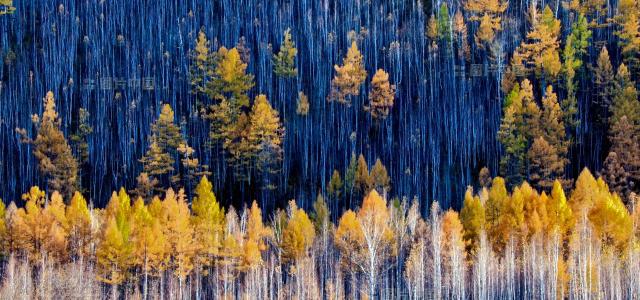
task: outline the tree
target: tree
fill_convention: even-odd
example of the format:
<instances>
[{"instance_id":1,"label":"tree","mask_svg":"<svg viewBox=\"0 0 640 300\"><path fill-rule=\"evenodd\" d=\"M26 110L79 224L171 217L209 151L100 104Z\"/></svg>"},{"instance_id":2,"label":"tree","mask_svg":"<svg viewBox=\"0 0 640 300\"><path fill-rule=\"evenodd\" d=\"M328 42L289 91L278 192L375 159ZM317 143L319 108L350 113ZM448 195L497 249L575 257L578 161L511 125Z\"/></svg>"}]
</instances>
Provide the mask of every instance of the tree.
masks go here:
<instances>
[{"instance_id":1,"label":"tree","mask_svg":"<svg viewBox=\"0 0 640 300\"><path fill-rule=\"evenodd\" d=\"M640 8L639 8L636 0L622 0L618 2L618 15L616 17L618 25L619 26L615 33L619 39L618 43L621 48L621 53L623 57L623 61L633 69L637 71L640 67L640 59L638 55L640 52Z\"/></svg>"},{"instance_id":2,"label":"tree","mask_svg":"<svg viewBox=\"0 0 640 300\"><path fill-rule=\"evenodd\" d=\"M263 224L262 217L262 212L256 201L253 202L248 212L246 233L243 250L243 260L241 268L245 270L253 269L262 263L262 251L265 251L267 247L265 240L272 235L271 230Z\"/></svg>"},{"instance_id":3,"label":"tree","mask_svg":"<svg viewBox=\"0 0 640 300\"><path fill-rule=\"evenodd\" d=\"M545 138L550 145L555 148L558 153L560 159L563 163L567 160L566 158L568 150L568 143L566 139L566 132L565 125L563 121L563 112L558 102L556 93L554 93L552 86L549 85L542 100L542 110L540 124L541 129Z\"/></svg>"},{"instance_id":4,"label":"tree","mask_svg":"<svg viewBox=\"0 0 640 300\"><path fill-rule=\"evenodd\" d=\"M295 61L297 53L297 48L296 50L295 44L292 40L290 30L291 29L287 28L284 33L283 39L279 51L273 58L274 72L277 76L282 77L293 77L297 76L297 70Z\"/></svg>"},{"instance_id":5,"label":"tree","mask_svg":"<svg viewBox=\"0 0 640 300\"><path fill-rule=\"evenodd\" d=\"M598 106L598 116L600 120L606 123L608 116L609 107L611 104L614 93L614 73L609 56L607 48L603 47L598 57L597 65L594 71L595 85L598 97L593 98Z\"/></svg>"},{"instance_id":6,"label":"tree","mask_svg":"<svg viewBox=\"0 0 640 300\"><path fill-rule=\"evenodd\" d=\"M614 193L616 193L625 200L631 191L632 183L630 173L626 171L623 165L620 161L616 152L611 151L608 154L604 162L603 167L600 174L603 179Z\"/></svg>"},{"instance_id":7,"label":"tree","mask_svg":"<svg viewBox=\"0 0 640 300\"><path fill-rule=\"evenodd\" d=\"M640 131L640 101L638 98L638 92L633 84L629 84L623 88L615 95L611 109L611 114L610 123L613 124L619 121L622 117L626 116L628 120L633 126L635 131Z\"/></svg>"},{"instance_id":8,"label":"tree","mask_svg":"<svg viewBox=\"0 0 640 300\"><path fill-rule=\"evenodd\" d=\"M543 11L539 18L535 7L531 6L532 27L532 29L527 35L528 42L521 44L516 51L513 57L518 59L517 63L527 62L535 65L535 71L538 76L542 75L547 79L552 81L556 78L560 71L562 66L560 60L558 49L559 49L559 40L561 24L555 17L549 6L545 6Z\"/></svg>"},{"instance_id":9,"label":"tree","mask_svg":"<svg viewBox=\"0 0 640 300\"><path fill-rule=\"evenodd\" d=\"M148 295L148 279L149 275L156 276L160 276L167 266L169 255L168 243L159 219L151 214L143 199L138 197L133 206L131 239L132 247L132 258L135 263L142 271L144 275L143 282L143 296Z\"/></svg>"},{"instance_id":10,"label":"tree","mask_svg":"<svg viewBox=\"0 0 640 300\"><path fill-rule=\"evenodd\" d=\"M611 143L611 151L616 153L618 159L623 165L624 170L629 174L630 186L637 191L640 185L640 131L637 126L633 125L625 115L620 120L613 124L610 130L609 138Z\"/></svg>"},{"instance_id":11,"label":"tree","mask_svg":"<svg viewBox=\"0 0 640 300\"><path fill-rule=\"evenodd\" d=\"M289 217L283 232L283 238L281 247L283 251L283 257L286 262L297 262L306 257L307 257L315 239L315 230L312 222L304 211L296 206L294 201L292 200L289 205L288 212Z\"/></svg>"},{"instance_id":12,"label":"tree","mask_svg":"<svg viewBox=\"0 0 640 300\"><path fill-rule=\"evenodd\" d=\"M492 43L496 34L502 30L500 15L505 12L509 4L507 1L495 0L467 0L464 5L465 12L470 15L469 20L472 21L480 21L480 25L478 31L475 36L475 42L479 47L484 49L485 46Z\"/></svg>"},{"instance_id":13,"label":"tree","mask_svg":"<svg viewBox=\"0 0 640 300\"><path fill-rule=\"evenodd\" d=\"M185 143L180 133L180 128L175 123L174 111L169 104L163 104L158 119L152 123L151 128L152 135L151 135L149 147L146 153L140 161L143 165L143 171L149 175L154 176L162 176L170 173L174 171L175 156L180 145Z\"/></svg>"},{"instance_id":14,"label":"tree","mask_svg":"<svg viewBox=\"0 0 640 300\"><path fill-rule=\"evenodd\" d=\"M49 91L43 100L44 110L42 116L35 115L32 119L36 127L37 133L35 140L28 137L26 130L22 129L15 130L23 137L23 142L33 144L34 146L33 154L39 160L39 169L42 175L47 178L47 188L52 191L59 191L65 196L70 198L77 187L78 179L78 164L72 153L72 151L61 129L61 121L56 110L56 106L53 92Z\"/></svg>"},{"instance_id":15,"label":"tree","mask_svg":"<svg viewBox=\"0 0 640 300\"><path fill-rule=\"evenodd\" d=\"M336 200L341 198L343 186L344 185L339 172L335 169L332 174L331 178L328 184L327 191L330 197Z\"/></svg>"},{"instance_id":16,"label":"tree","mask_svg":"<svg viewBox=\"0 0 640 300\"><path fill-rule=\"evenodd\" d=\"M68 222L68 226L67 230L68 234L69 248L70 252L73 257L80 258L90 255L91 251L90 246L93 241L93 234L91 226L91 215L85 199L82 194L76 191L73 196L69 204L66 208L66 218Z\"/></svg>"},{"instance_id":17,"label":"tree","mask_svg":"<svg viewBox=\"0 0 640 300\"><path fill-rule=\"evenodd\" d=\"M237 49L233 48L229 50L222 46L217 53L218 59L213 72L213 78L211 82L211 98L215 99L219 101L226 99L229 103L231 108L236 111L240 108L249 107L249 99L247 92L254 86L253 75L246 73L247 64L243 62Z\"/></svg>"},{"instance_id":18,"label":"tree","mask_svg":"<svg viewBox=\"0 0 640 300\"><path fill-rule=\"evenodd\" d=\"M208 85L212 75L213 56L209 49L210 43L204 31L200 30L195 45L195 47L191 55L191 64L189 69L190 83L193 88L192 92L196 94L207 94L211 92L208 89Z\"/></svg>"},{"instance_id":19,"label":"tree","mask_svg":"<svg viewBox=\"0 0 640 300\"><path fill-rule=\"evenodd\" d=\"M600 187L590 171L585 167L578 177L576 181L575 187L573 191L569 200L571 207L572 211L580 216L583 213L595 203L601 193Z\"/></svg>"},{"instance_id":20,"label":"tree","mask_svg":"<svg viewBox=\"0 0 640 300\"><path fill-rule=\"evenodd\" d=\"M473 195L471 189L467 189L462 208L460 212L460 220L464 228L463 239L466 245L466 249L468 253L473 254L478 246L480 235L485 228L485 212L484 207L479 197Z\"/></svg>"},{"instance_id":21,"label":"tree","mask_svg":"<svg viewBox=\"0 0 640 300\"><path fill-rule=\"evenodd\" d=\"M500 161L500 173L504 175L511 184L518 184L524 179L525 169L526 150L528 146L528 139L526 133L523 129L526 128L524 120L523 107L523 100L525 96L529 97L529 92L530 85L526 79L522 85L527 89L520 89L520 85L516 84L513 89L512 93L505 99L504 114L498 133L498 139L504 148L505 154ZM528 129L533 131L533 128Z\"/></svg>"},{"instance_id":22,"label":"tree","mask_svg":"<svg viewBox=\"0 0 640 300\"><path fill-rule=\"evenodd\" d=\"M528 152L529 166L529 179L534 188L547 191L551 190L553 183L556 179L561 179L564 173L564 159L559 156L557 149L548 143L543 137L538 137L534 142Z\"/></svg>"},{"instance_id":23,"label":"tree","mask_svg":"<svg viewBox=\"0 0 640 300\"><path fill-rule=\"evenodd\" d=\"M487 167L483 167L480 171L478 177L478 181L479 183L482 188L489 188L491 184L492 179L491 176L489 169Z\"/></svg>"},{"instance_id":24,"label":"tree","mask_svg":"<svg viewBox=\"0 0 640 300\"><path fill-rule=\"evenodd\" d=\"M378 69L371 81L371 90L369 94L369 105L364 108L371 114L371 116L375 119L379 118L384 119L388 116L391 108L393 107L395 94L395 85L391 85L389 82L389 75L383 69Z\"/></svg>"},{"instance_id":25,"label":"tree","mask_svg":"<svg viewBox=\"0 0 640 300\"><path fill-rule=\"evenodd\" d=\"M281 146L284 135L284 130L280 122L278 112L272 108L265 95L258 95L255 100L250 116L250 131L247 139L255 153L257 169L264 172L275 172L274 165L282 159L282 150Z\"/></svg>"},{"instance_id":26,"label":"tree","mask_svg":"<svg viewBox=\"0 0 640 300\"><path fill-rule=\"evenodd\" d=\"M194 228L194 233L198 252L197 263L202 266L208 266L212 265L214 257L218 255L222 243L224 226L225 214L224 210L217 201L212 189L212 185L209 181L206 176L203 176L195 189L196 196L192 200L192 213L193 211L192 221Z\"/></svg>"},{"instance_id":27,"label":"tree","mask_svg":"<svg viewBox=\"0 0 640 300\"><path fill-rule=\"evenodd\" d=\"M597 199L588 214L589 221L593 224L595 233L602 240L605 245L616 247L619 251L623 251L626 247L631 237L633 230L633 223L628 211L618 195L612 195L607 192Z\"/></svg>"},{"instance_id":28,"label":"tree","mask_svg":"<svg viewBox=\"0 0 640 300\"><path fill-rule=\"evenodd\" d=\"M162 202L163 216L161 220L164 230L164 234L168 242L168 250L170 254L170 259L169 264L175 275L180 280L180 293L185 279L190 274L193 269L195 249L194 238L194 229L191 223L190 212L182 188L177 194L169 187Z\"/></svg>"},{"instance_id":29,"label":"tree","mask_svg":"<svg viewBox=\"0 0 640 300\"><path fill-rule=\"evenodd\" d=\"M353 41L343 61L343 65L341 66L335 65L334 67L336 74L332 80L331 85L331 91L328 100L331 101L336 101L342 104L350 104L350 101L346 98L349 96L358 96L360 93L360 87L366 78L368 76L364 66L363 57L359 50L355 41Z\"/></svg>"},{"instance_id":30,"label":"tree","mask_svg":"<svg viewBox=\"0 0 640 300\"><path fill-rule=\"evenodd\" d=\"M375 189L384 195L388 193L390 189L391 180L387 173L386 167L382 164L379 158L377 158L375 163L371 170L370 176L370 180L372 185L371 187Z\"/></svg>"},{"instance_id":31,"label":"tree","mask_svg":"<svg viewBox=\"0 0 640 300\"><path fill-rule=\"evenodd\" d=\"M361 153L358 158L356 171L354 181L354 187L361 193L368 193L372 186L372 181L369 172L367 163L363 155Z\"/></svg>"},{"instance_id":32,"label":"tree","mask_svg":"<svg viewBox=\"0 0 640 300\"><path fill-rule=\"evenodd\" d=\"M587 21L583 14L579 14L577 21L571 26L571 33L567 37L565 46L563 51L565 83L567 92L567 96L561 103L564 114L564 122L569 128L574 129L577 127L579 122L576 116L578 112L576 94L576 84L575 79L576 73L582 70L583 63L582 59L587 54L587 50L590 44L589 41L593 33L588 29Z\"/></svg>"},{"instance_id":33,"label":"tree","mask_svg":"<svg viewBox=\"0 0 640 300\"><path fill-rule=\"evenodd\" d=\"M88 119L90 115L88 111L84 108L80 108L78 112L78 127L76 131L70 138L74 146L75 155L79 158L79 162L81 165L87 163L89 158L89 147L87 139L89 135L93 133L93 127L89 124Z\"/></svg>"},{"instance_id":34,"label":"tree","mask_svg":"<svg viewBox=\"0 0 640 300\"><path fill-rule=\"evenodd\" d=\"M555 179L551 193L551 197L549 198L546 206L547 210L548 224L547 232L552 233L550 232L556 231L563 236L573 227L573 220L572 211L567 202L565 194L560 181L556 180Z\"/></svg>"},{"instance_id":35,"label":"tree","mask_svg":"<svg viewBox=\"0 0 640 300\"><path fill-rule=\"evenodd\" d=\"M309 103L308 98L302 91L298 93L298 98L296 112L299 115L303 116L307 116L309 112Z\"/></svg>"}]
</instances>

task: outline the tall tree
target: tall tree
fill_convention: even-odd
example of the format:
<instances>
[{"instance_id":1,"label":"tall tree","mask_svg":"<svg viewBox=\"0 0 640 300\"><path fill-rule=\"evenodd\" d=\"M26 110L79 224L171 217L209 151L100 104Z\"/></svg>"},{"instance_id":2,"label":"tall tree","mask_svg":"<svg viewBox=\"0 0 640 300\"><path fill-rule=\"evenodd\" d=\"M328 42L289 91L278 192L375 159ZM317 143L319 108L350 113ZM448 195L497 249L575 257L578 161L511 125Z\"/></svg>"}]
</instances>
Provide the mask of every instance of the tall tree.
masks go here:
<instances>
[{"instance_id":1,"label":"tall tree","mask_svg":"<svg viewBox=\"0 0 640 300\"><path fill-rule=\"evenodd\" d=\"M35 140L28 137L25 129L17 129L17 132L23 136L23 142L34 144L33 154L39 160L39 169L42 175L47 178L47 187L52 191L59 191L69 199L77 187L78 179L78 164L66 139L61 129L61 121L56 110L56 106L53 92L49 91L43 101L43 112L42 116L35 115L32 119L35 125L37 132Z\"/></svg>"},{"instance_id":2,"label":"tall tree","mask_svg":"<svg viewBox=\"0 0 640 300\"><path fill-rule=\"evenodd\" d=\"M532 29L527 35L527 42L520 45L513 57L518 59L517 63L529 62L535 65L535 71L538 76L543 76L548 80L554 81L562 68L559 55L559 39L561 26L561 22L555 17L549 6L546 5L541 15L537 14L535 6L532 6L531 11L532 25Z\"/></svg>"},{"instance_id":3,"label":"tall tree","mask_svg":"<svg viewBox=\"0 0 640 300\"><path fill-rule=\"evenodd\" d=\"M598 105L597 116L601 122L606 123L609 115L609 108L612 102L612 99L614 95L614 72L608 52L607 48L603 47L598 57L596 67L594 71L594 76L595 86L597 93L597 97L594 97L594 101Z\"/></svg>"},{"instance_id":4,"label":"tall tree","mask_svg":"<svg viewBox=\"0 0 640 300\"><path fill-rule=\"evenodd\" d=\"M314 225L303 209L299 208L295 205L295 201L292 200L289 205L288 212L289 216L285 227L283 231L283 239L281 247L282 247L284 260L290 262L298 262L308 256L315 238L315 232Z\"/></svg>"},{"instance_id":5,"label":"tall tree","mask_svg":"<svg viewBox=\"0 0 640 300\"><path fill-rule=\"evenodd\" d=\"M212 266L214 259L218 254L222 243L224 227L225 214L224 210L218 202L213 192L211 183L204 175L194 190L196 195L193 199L191 207L193 215L192 220L197 249L198 250L197 263L199 267L204 266Z\"/></svg>"}]
</instances>

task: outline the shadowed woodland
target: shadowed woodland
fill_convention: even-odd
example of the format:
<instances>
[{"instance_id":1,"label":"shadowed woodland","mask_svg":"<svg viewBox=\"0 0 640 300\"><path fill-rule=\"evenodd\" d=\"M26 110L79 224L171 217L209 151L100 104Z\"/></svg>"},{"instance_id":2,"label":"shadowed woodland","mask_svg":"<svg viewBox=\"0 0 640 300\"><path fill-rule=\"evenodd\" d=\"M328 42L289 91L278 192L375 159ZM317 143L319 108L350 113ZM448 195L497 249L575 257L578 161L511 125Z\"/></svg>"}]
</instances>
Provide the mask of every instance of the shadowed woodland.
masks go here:
<instances>
[{"instance_id":1,"label":"shadowed woodland","mask_svg":"<svg viewBox=\"0 0 640 300\"><path fill-rule=\"evenodd\" d=\"M80 298L189 299L194 298L431 299L547 299L636 299L640 293L640 208L637 204L640 192L640 2L636 0L582 0L526 1L486 0L440 1L415 0L71 1L0 1L0 198L0 251L2 255L2 298Z\"/></svg>"}]
</instances>

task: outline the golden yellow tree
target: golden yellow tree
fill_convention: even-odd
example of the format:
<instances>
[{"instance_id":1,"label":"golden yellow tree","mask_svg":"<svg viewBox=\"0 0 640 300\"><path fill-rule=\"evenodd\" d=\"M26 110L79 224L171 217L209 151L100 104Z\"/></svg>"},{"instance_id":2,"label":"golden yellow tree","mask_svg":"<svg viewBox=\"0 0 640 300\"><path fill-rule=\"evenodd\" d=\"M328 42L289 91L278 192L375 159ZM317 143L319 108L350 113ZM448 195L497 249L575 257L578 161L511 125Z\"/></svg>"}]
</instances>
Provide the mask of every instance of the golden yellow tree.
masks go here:
<instances>
[{"instance_id":1,"label":"golden yellow tree","mask_svg":"<svg viewBox=\"0 0 640 300\"><path fill-rule=\"evenodd\" d=\"M360 93L360 87L366 78L367 72L364 66L363 57L359 50L355 41L353 41L350 48L348 50L342 66L335 65L334 67L336 74L331 83L331 92L328 98L329 101L336 101L342 104L351 104L347 96L358 96Z\"/></svg>"},{"instance_id":2,"label":"golden yellow tree","mask_svg":"<svg viewBox=\"0 0 640 300\"><path fill-rule=\"evenodd\" d=\"M389 79L389 74L382 69L378 69L371 80L371 90L369 94L369 105L364 108L371 114L371 116L376 119L384 119L389 115L390 111L394 104L395 92L395 85L390 84Z\"/></svg>"},{"instance_id":3,"label":"golden yellow tree","mask_svg":"<svg viewBox=\"0 0 640 300\"><path fill-rule=\"evenodd\" d=\"M180 289L182 290L185 279L190 274L194 267L193 262L195 252L194 237L194 232L190 217L190 211L182 188L177 194L169 187L162 202L163 214L163 218L160 222L163 224L165 236L168 242L168 250L170 254L170 258L169 265L180 282Z\"/></svg>"},{"instance_id":4,"label":"golden yellow tree","mask_svg":"<svg viewBox=\"0 0 640 300\"><path fill-rule=\"evenodd\" d=\"M467 189L462 208L460 212L460 217L464 230L463 238L466 244L467 253L474 253L478 246L481 232L485 229L485 212L483 204L478 196L473 196L472 189Z\"/></svg>"},{"instance_id":5,"label":"golden yellow tree","mask_svg":"<svg viewBox=\"0 0 640 300\"><path fill-rule=\"evenodd\" d=\"M478 30L475 35L475 42L479 47L484 49L486 45L491 44L494 39L496 34L502 30L501 20L502 22L501 14L505 12L508 6L508 1L496 0L467 0L464 4L464 9L469 16L469 21L479 21L480 25Z\"/></svg>"},{"instance_id":6,"label":"golden yellow tree","mask_svg":"<svg viewBox=\"0 0 640 300\"><path fill-rule=\"evenodd\" d=\"M514 54L514 63L518 64L529 63L535 65L536 75L542 75L549 80L555 80L562 68L559 53L559 40L561 25L560 21L555 17L549 6L546 5L541 15L538 14L534 5L531 8L532 30L527 34L527 41L520 45Z\"/></svg>"},{"instance_id":7,"label":"golden yellow tree","mask_svg":"<svg viewBox=\"0 0 640 300\"><path fill-rule=\"evenodd\" d=\"M66 218L68 222L67 232L68 230L69 249L72 256L77 258L84 257L90 254L91 251L90 246L94 238L91 226L91 215L85 199L82 194L76 191L73 196L69 204L66 208Z\"/></svg>"},{"instance_id":8,"label":"golden yellow tree","mask_svg":"<svg viewBox=\"0 0 640 300\"><path fill-rule=\"evenodd\" d=\"M225 215L224 210L217 201L212 189L212 185L206 176L203 176L195 189L195 196L192 202L192 213L193 211L192 222L194 227L196 243L198 251L197 254L197 264L200 266L210 266L214 261L214 257L218 255L222 242L223 236Z\"/></svg>"},{"instance_id":9,"label":"golden yellow tree","mask_svg":"<svg viewBox=\"0 0 640 300\"><path fill-rule=\"evenodd\" d=\"M282 242L281 246L284 260L288 262L296 262L307 257L315 239L315 232L314 225L303 209L297 207L294 200L292 200L289 205L288 211L289 217L284 228Z\"/></svg>"}]
</instances>

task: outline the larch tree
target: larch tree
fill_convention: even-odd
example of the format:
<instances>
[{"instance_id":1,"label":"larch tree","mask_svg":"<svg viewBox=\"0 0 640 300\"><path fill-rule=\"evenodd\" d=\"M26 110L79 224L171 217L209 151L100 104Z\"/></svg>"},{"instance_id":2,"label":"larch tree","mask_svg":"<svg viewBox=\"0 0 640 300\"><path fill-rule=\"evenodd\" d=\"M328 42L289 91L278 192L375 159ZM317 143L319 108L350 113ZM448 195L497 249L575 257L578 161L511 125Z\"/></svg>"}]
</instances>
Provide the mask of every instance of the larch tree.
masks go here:
<instances>
[{"instance_id":1,"label":"larch tree","mask_svg":"<svg viewBox=\"0 0 640 300\"><path fill-rule=\"evenodd\" d=\"M192 201L191 208L193 214L192 221L194 227L196 243L198 252L197 261L198 267L212 266L214 262L214 258L219 255L219 251L222 243L223 236L225 215L224 208L221 207L214 194L211 183L204 175L195 189L195 196Z\"/></svg>"},{"instance_id":2,"label":"larch tree","mask_svg":"<svg viewBox=\"0 0 640 300\"><path fill-rule=\"evenodd\" d=\"M629 187L634 189L637 192L640 184L640 132L637 125L632 124L626 116L622 116L620 120L613 124L610 130L609 139L611 143L611 147L610 151L616 153L617 158L623 165L624 170L628 173L630 182Z\"/></svg>"},{"instance_id":3,"label":"larch tree","mask_svg":"<svg viewBox=\"0 0 640 300\"><path fill-rule=\"evenodd\" d=\"M566 235L573 226L573 213L567 201L562 185L559 180L554 181L552 190L546 206L547 210L548 224L547 232L550 233L556 231L562 236Z\"/></svg>"},{"instance_id":4,"label":"larch tree","mask_svg":"<svg viewBox=\"0 0 640 300\"><path fill-rule=\"evenodd\" d=\"M541 15L537 14L535 6L532 6L531 11L532 25L532 29L527 35L527 42L522 43L513 56L518 59L517 63L528 63L533 64L537 75L542 77L553 82L561 70L562 65L560 60L559 51L559 41L561 25L560 21L555 17L549 6L546 5Z\"/></svg>"},{"instance_id":5,"label":"larch tree","mask_svg":"<svg viewBox=\"0 0 640 300\"><path fill-rule=\"evenodd\" d=\"M384 119L389 115L390 111L394 104L395 92L395 85L389 84L389 74L382 69L378 69L373 77L371 81L371 90L369 93L369 105L364 108L371 114L373 119Z\"/></svg>"},{"instance_id":6,"label":"larch tree","mask_svg":"<svg viewBox=\"0 0 640 300\"><path fill-rule=\"evenodd\" d=\"M477 249L481 232L485 229L485 212L483 204L478 196L473 196L473 191L469 187L465 193L465 197L462 208L460 212L460 220L463 226L463 239L466 245L467 253L473 254Z\"/></svg>"},{"instance_id":7,"label":"larch tree","mask_svg":"<svg viewBox=\"0 0 640 300\"><path fill-rule=\"evenodd\" d=\"M248 209L246 225L246 232L243 247L243 256L242 269L247 270L252 269L263 263L262 256L262 252L267 249L266 239L274 233L268 227L263 224L262 211L255 200L253 201L250 209Z\"/></svg>"},{"instance_id":8,"label":"larch tree","mask_svg":"<svg viewBox=\"0 0 640 300\"><path fill-rule=\"evenodd\" d=\"M630 173L626 170L624 166L621 162L616 152L611 151L608 154L603 164L602 169L599 174L607 184L613 192L617 193L621 197L626 200L629 195L631 191L632 183Z\"/></svg>"},{"instance_id":9,"label":"larch tree","mask_svg":"<svg viewBox=\"0 0 640 300\"><path fill-rule=\"evenodd\" d=\"M467 0L464 4L464 9L469 16L469 20L475 22L479 21L480 23L478 30L475 35L476 44L481 48L483 48L487 45L492 43L497 33L502 32L501 16L506 10L508 6L508 1L494 0Z\"/></svg>"},{"instance_id":10,"label":"larch tree","mask_svg":"<svg viewBox=\"0 0 640 300\"><path fill-rule=\"evenodd\" d=\"M147 151L140 161L143 165L143 171L147 176L160 177L173 173L174 169L175 157L177 155L179 146L185 143L180 132L180 128L175 122L174 112L169 104L164 104L158 117L151 126L151 132L150 143ZM172 181L177 181L177 178L172 178Z\"/></svg>"},{"instance_id":11,"label":"larch tree","mask_svg":"<svg viewBox=\"0 0 640 300\"><path fill-rule=\"evenodd\" d=\"M229 50L222 46L217 53L218 58L213 71L213 76L210 87L211 91L211 98L220 101L226 98L233 110L237 110L241 108L249 106L249 98L247 94L250 89L254 86L254 76L246 73L247 63L243 62L237 49L233 48Z\"/></svg>"},{"instance_id":12,"label":"larch tree","mask_svg":"<svg viewBox=\"0 0 640 300\"><path fill-rule=\"evenodd\" d=\"M327 186L327 192L330 198L336 201L341 198L344 184L338 171L339 170L334 170L332 174L331 178Z\"/></svg>"},{"instance_id":13,"label":"larch tree","mask_svg":"<svg viewBox=\"0 0 640 300\"><path fill-rule=\"evenodd\" d=\"M135 202L132 208L132 231L131 235L132 251L132 258L135 264L141 271L144 275L142 280L143 296L147 297L149 286L149 276L160 276L167 266L169 255L168 243L159 219L153 216L149 211L142 198L138 198Z\"/></svg>"},{"instance_id":14,"label":"larch tree","mask_svg":"<svg viewBox=\"0 0 640 300\"><path fill-rule=\"evenodd\" d=\"M82 194L76 191L73 196L69 204L66 208L66 218L68 222L68 230L69 249L73 258L84 258L91 254L91 245L94 241L93 231L91 227L91 215L85 199Z\"/></svg>"},{"instance_id":15,"label":"larch tree","mask_svg":"<svg viewBox=\"0 0 640 300\"><path fill-rule=\"evenodd\" d=\"M381 194L385 195L389 193L391 188L391 180L387 172L386 167L382 163L380 159L378 158L375 163L371 170L370 174L371 186L372 188L377 190Z\"/></svg>"},{"instance_id":16,"label":"larch tree","mask_svg":"<svg viewBox=\"0 0 640 300\"><path fill-rule=\"evenodd\" d=\"M24 142L33 144L34 148L33 153L39 162L39 170L43 176L47 178L47 188L52 191L59 191L66 197L70 198L77 187L78 181L78 163L73 155L72 150L65 137L61 129L61 121L56 110L56 105L53 92L49 91L43 101L43 111L42 116L33 115L32 119L38 132L35 139L28 138L26 129L15 129L22 137Z\"/></svg>"},{"instance_id":17,"label":"larch tree","mask_svg":"<svg viewBox=\"0 0 640 300\"><path fill-rule=\"evenodd\" d=\"M357 168L355 173L354 182L354 186L359 193L363 194L368 193L372 186L372 182L366 160L361 153L358 158L357 164Z\"/></svg>"},{"instance_id":18,"label":"larch tree","mask_svg":"<svg viewBox=\"0 0 640 300\"><path fill-rule=\"evenodd\" d=\"M265 95L257 95L250 114L250 130L247 138L253 153L252 157L255 159L256 166L258 170L267 174L271 174L278 171L277 164L282 160L282 144L284 136L284 129L281 124L278 112L270 104Z\"/></svg>"},{"instance_id":19,"label":"larch tree","mask_svg":"<svg viewBox=\"0 0 640 300\"><path fill-rule=\"evenodd\" d=\"M191 62L189 72L190 83L192 86L192 93L197 94L207 94L207 85L211 79L212 73L213 54L210 51L210 43L204 31L200 30L198 33L198 37L195 42L195 46L191 53Z\"/></svg>"},{"instance_id":20,"label":"larch tree","mask_svg":"<svg viewBox=\"0 0 640 300\"><path fill-rule=\"evenodd\" d=\"M283 231L282 247L284 261L296 263L307 257L315 239L315 230L314 225L303 209L299 208L295 205L295 201L292 200L289 205L288 212L288 219L285 227Z\"/></svg>"},{"instance_id":21,"label":"larch tree","mask_svg":"<svg viewBox=\"0 0 640 300\"><path fill-rule=\"evenodd\" d=\"M623 60L632 70L636 71L640 70L640 19L640 9L637 0L622 0L618 2L618 14L615 18L617 22L618 28L615 33L615 34L619 39L618 43L621 48L621 53L623 57Z\"/></svg>"},{"instance_id":22,"label":"larch tree","mask_svg":"<svg viewBox=\"0 0 640 300\"><path fill-rule=\"evenodd\" d=\"M578 107L576 95L577 91L575 76L583 70L583 58L586 56L592 34L592 31L588 28L587 21L583 14L579 14L577 21L572 24L571 33L567 36L565 46L562 53L564 60L563 70L566 90L567 94L566 98L561 102L562 109L564 113L564 122L570 129L574 129L578 126L579 120L577 119Z\"/></svg>"},{"instance_id":23,"label":"larch tree","mask_svg":"<svg viewBox=\"0 0 640 300\"><path fill-rule=\"evenodd\" d=\"M609 115L609 108L613 100L614 92L614 72L607 48L603 46L598 57L596 66L594 70L594 77L595 88L597 92L597 97L594 97L594 101L597 106L597 116L603 123L607 122Z\"/></svg>"},{"instance_id":24,"label":"larch tree","mask_svg":"<svg viewBox=\"0 0 640 300\"><path fill-rule=\"evenodd\" d=\"M273 56L273 61L274 73L280 77L288 78L297 76L298 71L296 67L296 61L297 50L295 44L292 39L291 35L291 31L288 27L284 33L279 52Z\"/></svg>"},{"instance_id":25,"label":"larch tree","mask_svg":"<svg viewBox=\"0 0 640 300\"><path fill-rule=\"evenodd\" d=\"M164 213L164 217L161 221L165 230L164 234L168 242L168 247L170 255L169 265L178 279L179 279L180 289L179 293L182 294L183 284L185 283L186 277L190 274L194 267L195 244L194 239L194 231L190 217L190 211L182 189L176 194L173 189L169 188L162 203Z\"/></svg>"},{"instance_id":26,"label":"larch tree","mask_svg":"<svg viewBox=\"0 0 640 300\"><path fill-rule=\"evenodd\" d=\"M358 96L360 93L360 87L368 75L364 66L363 57L359 50L355 41L353 41L350 48L349 48L341 66L335 65L334 67L336 74L331 82L331 91L328 100L331 101L336 101L342 104L350 104L349 96Z\"/></svg>"}]
</instances>

